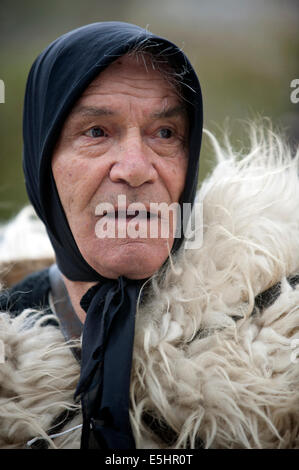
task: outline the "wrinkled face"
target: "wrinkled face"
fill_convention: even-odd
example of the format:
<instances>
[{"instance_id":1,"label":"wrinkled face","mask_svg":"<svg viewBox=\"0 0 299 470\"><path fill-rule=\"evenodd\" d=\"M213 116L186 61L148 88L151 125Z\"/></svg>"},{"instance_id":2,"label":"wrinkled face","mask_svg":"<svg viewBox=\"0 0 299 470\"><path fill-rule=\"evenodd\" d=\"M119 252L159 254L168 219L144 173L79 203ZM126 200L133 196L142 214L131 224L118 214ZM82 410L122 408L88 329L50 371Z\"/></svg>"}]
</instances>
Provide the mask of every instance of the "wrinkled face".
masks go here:
<instances>
[{"instance_id":1,"label":"wrinkled face","mask_svg":"<svg viewBox=\"0 0 299 470\"><path fill-rule=\"evenodd\" d=\"M173 86L156 70L131 56L123 56L106 68L86 89L69 115L64 125L52 158L52 170L58 191L69 225L79 249L86 261L101 275L112 278L122 275L132 279L142 279L150 276L159 269L168 256L174 240L175 221L170 214L169 234L161 229L150 234L150 224L162 225L164 216L151 208L164 202L168 205L178 202L184 186L187 167L187 138L188 128L186 112ZM126 209L134 208L137 202L136 208L145 208L145 212L126 213Z\"/></svg>"}]
</instances>

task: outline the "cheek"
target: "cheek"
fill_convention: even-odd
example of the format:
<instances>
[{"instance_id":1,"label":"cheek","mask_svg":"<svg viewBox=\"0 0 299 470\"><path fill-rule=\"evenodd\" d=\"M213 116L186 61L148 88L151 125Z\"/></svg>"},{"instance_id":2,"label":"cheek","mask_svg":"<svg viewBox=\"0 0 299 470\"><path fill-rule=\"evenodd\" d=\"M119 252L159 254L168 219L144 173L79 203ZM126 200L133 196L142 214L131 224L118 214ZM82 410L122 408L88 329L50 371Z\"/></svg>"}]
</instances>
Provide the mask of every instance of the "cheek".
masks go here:
<instances>
[{"instance_id":1,"label":"cheek","mask_svg":"<svg viewBox=\"0 0 299 470\"><path fill-rule=\"evenodd\" d=\"M188 159L183 158L178 161L170 166L168 165L163 166L163 169L164 181L167 187L169 193L171 197L172 202L177 202L179 199L184 188L187 170Z\"/></svg>"},{"instance_id":2,"label":"cheek","mask_svg":"<svg viewBox=\"0 0 299 470\"><path fill-rule=\"evenodd\" d=\"M88 204L93 194L99 186L101 171L94 169L90 162L72 157L68 158L63 158L59 156L53 159L52 166L52 170L59 196L66 213L83 210Z\"/></svg>"}]
</instances>

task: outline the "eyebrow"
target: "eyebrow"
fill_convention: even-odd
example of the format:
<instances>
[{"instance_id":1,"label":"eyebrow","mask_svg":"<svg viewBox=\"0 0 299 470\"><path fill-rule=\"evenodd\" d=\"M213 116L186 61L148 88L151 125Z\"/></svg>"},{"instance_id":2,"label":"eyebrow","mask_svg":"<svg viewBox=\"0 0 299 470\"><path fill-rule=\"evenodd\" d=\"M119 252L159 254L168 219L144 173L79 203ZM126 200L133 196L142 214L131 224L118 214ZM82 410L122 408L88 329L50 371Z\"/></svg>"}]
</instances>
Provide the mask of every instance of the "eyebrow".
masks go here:
<instances>
[{"instance_id":1,"label":"eyebrow","mask_svg":"<svg viewBox=\"0 0 299 470\"><path fill-rule=\"evenodd\" d=\"M87 106L82 105L74 108L72 115L80 114L84 116L93 116L97 117L102 116L113 116L118 114L118 111L111 110L110 108L103 107L99 107ZM181 104L175 106L166 108L161 111L158 111L151 114L151 118L158 119L175 117L179 115L186 115L187 111L185 106Z\"/></svg>"},{"instance_id":2,"label":"eyebrow","mask_svg":"<svg viewBox=\"0 0 299 470\"><path fill-rule=\"evenodd\" d=\"M186 115L187 111L186 106L182 105L184 104L180 104L175 106L166 108L161 111L155 112L150 116L157 119L162 118L168 118L175 117L179 115Z\"/></svg>"}]
</instances>

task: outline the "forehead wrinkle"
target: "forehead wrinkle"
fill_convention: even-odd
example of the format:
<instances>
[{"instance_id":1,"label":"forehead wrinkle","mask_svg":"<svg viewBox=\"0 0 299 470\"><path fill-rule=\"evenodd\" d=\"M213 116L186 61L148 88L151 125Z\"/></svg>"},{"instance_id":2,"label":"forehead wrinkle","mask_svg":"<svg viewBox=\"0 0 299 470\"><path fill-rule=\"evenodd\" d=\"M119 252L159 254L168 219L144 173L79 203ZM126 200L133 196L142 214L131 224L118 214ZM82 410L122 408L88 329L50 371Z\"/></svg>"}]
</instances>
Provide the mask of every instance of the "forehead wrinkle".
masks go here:
<instances>
[{"instance_id":1,"label":"forehead wrinkle","mask_svg":"<svg viewBox=\"0 0 299 470\"><path fill-rule=\"evenodd\" d=\"M163 75L159 72L150 73L147 71L143 73L138 74L137 70L132 78L131 72L135 72L134 71L133 69L129 71L125 71L121 70L118 73L116 70L110 71L112 75L112 73L116 75L116 77L115 81L122 80L134 81L147 80L154 81L152 80L159 81L166 81ZM104 71L90 83L89 87L97 86L103 82L103 81L108 79ZM104 75L104 80L103 78Z\"/></svg>"},{"instance_id":2,"label":"forehead wrinkle","mask_svg":"<svg viewBox=\"0 0 299 470\"><path fill-rule=\"evenodd\" d=\"M106 107L88 106L83 105L79 105L72 111L72 116L80 115L85 116L94 116L98 117L103 116L115 116L119 114L119 110L114 110ZM170 106L166 104L163 108L156 111L150 112L150 118L154 119L169 118L179 116L186 116L186 110L185 105L181 104ZM134 106L130 101L129 103L130 111L134 111Z\"/></svg>"},{"instance_id":3,"label":"forehead wrinkle","mask_svg":"<svg viewBox=\"0 0 299 470\"><path fill-rule=\"evenodd\" d=\"M134 78L127 80L118 79L107 81L109 80L105 80L87 88L82 95L81 98L87 97L87 96L99 94L100 95L134 95L134 92L139 91L147 93L152 90L153 86L153 82L161 82L160 89L170 95L176 95L176 91L175 88L164 80L153 80L142 78L138 80ZM148 96L144 96L145 99Z\"/></svg>"},{"instance_id":4,"label":"forehead wrinkle","mask_svg":"<svg viewBox=\"0 0 299 470\"><path fill-rule=\"evenodd\" d=\"M89 106L83 105L78 105L72 110L72 115L80 114L84 116L108 116L115 115L116 113L117 112L113 110L106 107Z\"/></svg>"},{"instance_id":5,"label":"forehead wrinkle","mask_svg":"<svg viewBox=\"0 0 299 470\"><path fill-rule=\"evenodd\" d=\"M166 105L164 107L161 111L156 111L151 114L151 117L156 119L163 118L169 118L179 116L186 116L187 111L185 105L180 103L180 104L172 106Z\"/></svg>"},{"instance_id":6,"label":"forehead wrinkle","mask_svg":"<svg viewBox=\"0 0 299 470\"><path fill-rule=\"evenodd\" d=\"M160 71L150 71L146 70L138 64L135 64L128 70L124 68L124 64L120 64L120 66L114 66L117 64L112 64L93 80L85 90L82 95L83 97L93 93L96 88L100 94L107 86L114 92L114 88L118 88L120 84L134 89L151 90L153 82L157 83L161 82L161 88L165 87L172 92L176 92L176 87L166 79ZM109 75L112 74L113 78Z\"/></svg>"}]
</instances>

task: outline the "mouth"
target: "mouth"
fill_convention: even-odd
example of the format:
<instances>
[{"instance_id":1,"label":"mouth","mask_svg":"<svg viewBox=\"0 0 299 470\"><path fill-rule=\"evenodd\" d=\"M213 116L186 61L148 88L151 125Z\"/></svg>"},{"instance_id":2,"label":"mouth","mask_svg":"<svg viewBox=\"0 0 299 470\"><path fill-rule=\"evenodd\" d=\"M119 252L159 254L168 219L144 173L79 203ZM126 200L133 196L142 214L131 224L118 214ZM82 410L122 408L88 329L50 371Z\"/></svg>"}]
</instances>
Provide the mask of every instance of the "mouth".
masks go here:
<instances>
[{"instance_id":1,"label":"mouth","mask_svg":"<svg viewBox=\"0 0 299 470\"><path fill-rule=\"evenodd\" d=\"M138 217L138 220L149 220L156 219L158 218L158 214L153 212L154 211L143 210L145 209L140 210L124 209L114 209L116 210L111 212L105 211L107 212L102 215L109 218L113 218L121 220L131 220L135 218L136 217Z\"/></svg>"},{"instance_id":2,"label":"mouth","mask_svg":"<svg viewBox=\"0 0 299 470\"><path fill-rule=\"evenodd\" d=\"M129 206L121 204L117 205L108 204L95 214L101 218L96 224L96 234L98 238L130 238L135 239L154 238L158 239L169 238L173 232L176 223L174 214L169 218L168 211L165 216L165 207L161 208L161 204L157 204L144 205L140 203L131 203Z\"/></svg>"}]
</instances>

